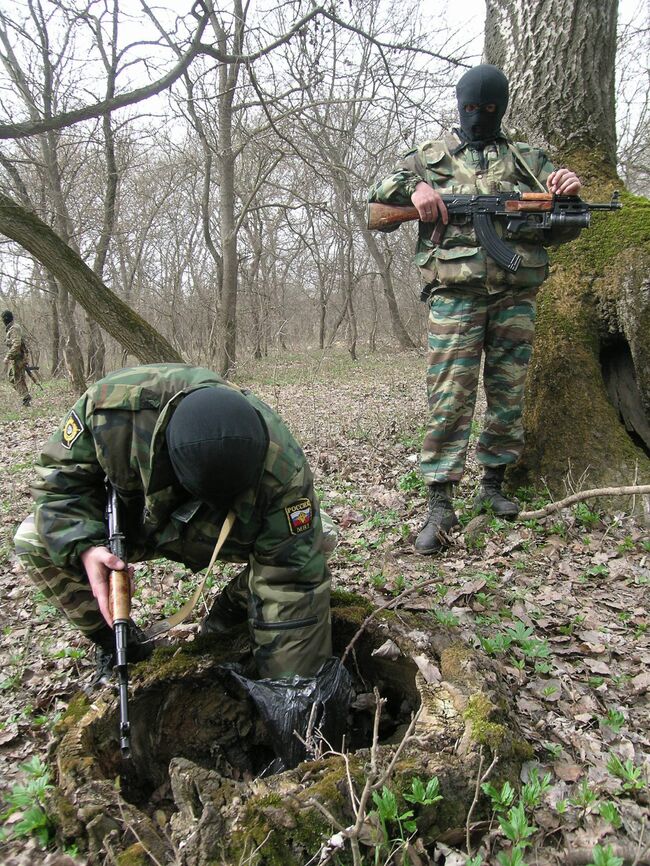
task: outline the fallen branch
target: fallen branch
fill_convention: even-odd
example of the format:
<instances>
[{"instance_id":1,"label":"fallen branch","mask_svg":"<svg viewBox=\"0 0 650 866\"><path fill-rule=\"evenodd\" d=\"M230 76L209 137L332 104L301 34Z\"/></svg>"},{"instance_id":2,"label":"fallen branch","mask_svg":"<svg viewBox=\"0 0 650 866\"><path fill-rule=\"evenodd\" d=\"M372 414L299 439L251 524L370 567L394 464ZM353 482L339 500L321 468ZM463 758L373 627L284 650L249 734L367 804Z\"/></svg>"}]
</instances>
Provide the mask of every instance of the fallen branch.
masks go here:
<instances>
[{"instance_id":1,"label":"fallen branch","mask_svg":"<svg viewBox=\"0 0 650 866\"><path fill-rule=\"evenodd\" d=\"M533 511L524 511L519 513L518 518L520 520L538 519L581 501L592 498L608 496L639 495L650 494L650 484L645 485L634 485L615 487L598 488L579 492L571 495L559 501L550 503L543 508Z\"/></svg>"}]
</instances>

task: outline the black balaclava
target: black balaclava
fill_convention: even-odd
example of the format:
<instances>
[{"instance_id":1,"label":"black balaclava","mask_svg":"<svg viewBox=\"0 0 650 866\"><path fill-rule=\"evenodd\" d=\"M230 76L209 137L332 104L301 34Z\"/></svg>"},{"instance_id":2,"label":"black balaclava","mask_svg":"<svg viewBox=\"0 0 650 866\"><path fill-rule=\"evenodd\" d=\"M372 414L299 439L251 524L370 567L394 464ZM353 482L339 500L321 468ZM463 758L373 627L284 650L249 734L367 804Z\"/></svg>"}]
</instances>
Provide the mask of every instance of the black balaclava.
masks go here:
<instances>
[{"instance_id":1,"label":"black balaclava","mask_svg":"<svg viewBox=\"0 0 650 866\"><path fill-rule=\"evenodd\" d=\"M466 141L479 147L496 139L500 134L500 124L507 108L509 92L508 81L504 73L497 67L487 64L482 64L468 70L459 80L456 87L461 133ZM485 106L490 103L496 104L496 110L492 113L485 111ZM464 106L469 104L478 105L477 110L470 112L466 111Z\"/></svg>"},{"instance_id":2,"label":"black balaclava","mask_svg":"<svg viewBox=\"0 0 650 866\"><path fill-rule=\"evenodd\" d=\"M12 323L14 318L12 312L8 310L4 310L0 315L1 318L6 328Z\"/></svg>"},{"instance_id":3,"label":"black balaclava","mask_svg":"<svg viewBox=\"0 0 650 866\"><path fill-rule=\"evenodd\" d=\"M166 431L166 440L173 470L181 485L196 498L220 509L229 507L236 496L247 489L256 486L260 478L268 446L268 436L264 424L256 411L241 393L227 386L200 388L182 399L172 416Z\"/></svg>"}]
</instances>

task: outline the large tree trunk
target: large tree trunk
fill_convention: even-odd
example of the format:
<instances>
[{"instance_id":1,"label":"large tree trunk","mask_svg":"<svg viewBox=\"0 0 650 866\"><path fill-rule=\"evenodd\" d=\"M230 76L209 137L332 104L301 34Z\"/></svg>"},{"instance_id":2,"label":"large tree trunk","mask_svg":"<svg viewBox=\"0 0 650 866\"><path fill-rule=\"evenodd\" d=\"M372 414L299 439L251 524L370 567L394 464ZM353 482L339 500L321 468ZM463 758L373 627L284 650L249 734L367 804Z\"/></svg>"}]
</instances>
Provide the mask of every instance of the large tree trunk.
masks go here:
<instances>
[{"instance_id":1,"label":"large tree trunk","mask_svg":"<svg viewBox=\"0 0 650 866\"><path fill-rule=\"evenodd\" d=\"M552 272L539 294L535 347L528 378L525 415L526 449L513 480L533 483L541 478L557 493L569 470L576 480L585 474L590 486L650 480L650 429L647 422L650 405L650 236L647 219L647 201L623 195L623 211L592 218L592 227L583 231L579 239L552 252ZM485 59L503 68L511 83L510 125L515 125L531 143L545 145L557 165L568 165L580 175L584 185L582 197L589 201L606 200L622 185L616 174L614 66L616 42L617 0L487 0Z\"/></svg>"},{"instance_id":2,"label":"large tree trunk","mask_svg":"<svg viewBox=\"0 0 650 866\"><path fill-rule=\"evenodd\" d=\"M41 262L62 288L75 298L93 317L101 327L110 334L130 353L143 363L170 362L183 362L182 358L169 342L111 291L101 281L76 253L57 236L55 232L34 214L19 205L4 195L0 193L0 232L15 241Z\"/></svg>"},{"instance_id":3,"label":"large tree trunk","mask_svg":"<svg viewBox=\"0 0 650 866\"><path fill-rule=\"evenodd\" d=\"M529 140L549 147L554 153L565 154L586 149L597 150L612 169L615 165L616 147L615 118L615 69L617 0L504 0L487 0L487 15L485 33L485 52L487 61L501 67L508 76L510 84L509 122Z\"/></svg>"}]
</instances>

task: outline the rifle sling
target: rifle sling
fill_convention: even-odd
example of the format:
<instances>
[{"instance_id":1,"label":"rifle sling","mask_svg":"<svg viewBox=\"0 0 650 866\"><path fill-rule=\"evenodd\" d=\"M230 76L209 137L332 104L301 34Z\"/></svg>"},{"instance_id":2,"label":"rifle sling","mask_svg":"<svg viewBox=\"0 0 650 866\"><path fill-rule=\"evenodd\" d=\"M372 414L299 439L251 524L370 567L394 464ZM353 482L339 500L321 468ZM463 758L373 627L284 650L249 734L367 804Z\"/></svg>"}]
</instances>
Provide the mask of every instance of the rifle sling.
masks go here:
<instances>
[{"instance_id":1,"label":"rifle sling","mask_svg":"<svg viewBox=\"0 0 650 866\"><path fill-rule=\"evenodd\" d=\"M156 622L145 632L148 639L153 638L170 630L185 621L193 611L202 595L206 581L211 572L218 555L234 524L236 517L234 511L230 510L225 519L203 578L200 584L191 597L182 607L179 611L163 620Z\"/></svg>"},{"instance_id":2,"label":"rifle sling","mask_svg":"<svg viewBox=\"0 0 650 866\"><path fill-rule=\"evenodd\" d=\"M547 192L547 190L528 165L525 159L514 141L509 139L506 139L508 147L519 165L532 180L540 192Z\"/></svg>"}]
</instances>

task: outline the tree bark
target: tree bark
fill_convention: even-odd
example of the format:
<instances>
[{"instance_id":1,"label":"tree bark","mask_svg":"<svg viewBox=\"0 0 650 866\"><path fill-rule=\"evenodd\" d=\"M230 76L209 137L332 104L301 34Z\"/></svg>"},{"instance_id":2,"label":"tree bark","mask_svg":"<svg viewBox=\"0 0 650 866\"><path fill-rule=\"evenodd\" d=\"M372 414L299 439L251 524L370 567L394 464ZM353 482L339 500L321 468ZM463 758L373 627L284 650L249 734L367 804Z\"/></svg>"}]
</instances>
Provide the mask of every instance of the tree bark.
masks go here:
<instances>
[{"instance_id":1,"label":"tree bark","mask_svg":"<svg viewBox=\"0 0 650 866\"><path fill-rule=\"evenodd\" d=\"M582 231L580 238L551 252L551 275L539 293L535 345L528 378L524 422L527 443L520 465L508 476L513 484L535 484L541 477L555 494L561 494L567 473L593 487L646 482L650 479L650 442L643 443L643 430L634 430L634 411L630 416L623 405L612 405L605 385L611 358L628 352L634 362L625 384L626 397L646 418L650 409L650 298L647 288L650 269L650 234L648 230L647 201L624 195L622 212L593 216L591 227ZM582 0L487 0L485 60L503 68L511 83L510 118L524 129L529 143L546 145L556 165L567 165L579 174L584 185L581 195L587 201L605 201L622 185L615 169L615 103L614 82L617 0L592 3Z\"/></svg>"},{"instance_id":2,"label":"tree bark","mask_svg":"<svg viewBox=\"0 0 650 866\"><path fill-rule=\"evenodd\" d=\"M180 362L184 360L170 343L128 306L104 284L73 250L58 237L54 231L35 215L0 193L0 232L15 241L34 256L53 276L62 288L69 292L93 317L99 325L142 363Z\"/></svg>"},{"instance_id":3,"label":"tree bark","mask_svg":"<svg viewBox=\"0 0 650 866\"><path fill-rule=\"evenodd\" d=\"M485 52L487 61L501 67L510 79L510 98L508 116L516 129L523 131L525 140L533 139L557 153L569 153L574 150L591 149L598 151L611 167L615 167L616 149L615 114L615 72L617 0L601 0L595 3L590 0L488 0L485 34Z\"/></svg>"},{"instance_id":4,"label":"tree bark","mask_svg":"<svg viewBox=\"0 0 650 866\"><path fill-rule=\"evenodd\" d=\"M233 147L233 102L241 64L236 61L231 64L221 63L218 74L219 87L218 102L218 156L219 178L219 214L221 222L221 242L222 278L220 316L221 355L219 365L220 372L226 377L232 371L236 362L237 336L237 296L238 292L237 223L235 212L235 155ZM245 15L240 0L234 0L235 33L233 39L233 53L241 51L245 21ZM222 24L212 15L213 25L217 33L220 49L225 52L228 41L228 36Z\"/></svg>"}]
</instances>

